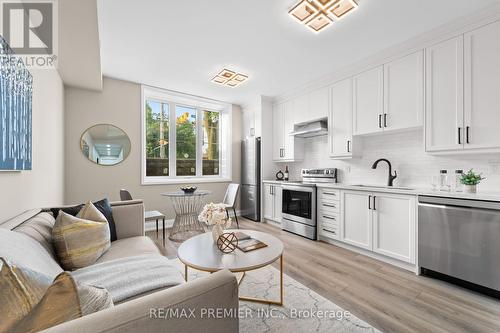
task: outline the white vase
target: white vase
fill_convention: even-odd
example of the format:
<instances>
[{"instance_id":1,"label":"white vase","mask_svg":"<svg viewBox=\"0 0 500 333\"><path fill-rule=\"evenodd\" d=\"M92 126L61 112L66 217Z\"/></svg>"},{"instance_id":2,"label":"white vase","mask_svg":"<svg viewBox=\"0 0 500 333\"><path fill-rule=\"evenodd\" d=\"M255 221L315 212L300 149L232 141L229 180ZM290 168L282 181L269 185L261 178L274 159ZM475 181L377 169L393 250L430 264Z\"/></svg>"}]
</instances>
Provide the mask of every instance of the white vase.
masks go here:
<instances>
[{"instance_id":1,"label":"white vase","mask_svg":"<svg viewBox=\"0 0 500 333\"><path fill-rule=\"evenodd\" d=\"M217 242L218 238L222 235L224 231L221 226L217 224L213 226L212 231L212 235L214 243L215 245Z\"/></svg>"},{"instance_id":2,"label":"white vase","mask_svg":"<svg viewBox=\"0 0 500 333\"><path fill-rule=\"evenodd\" d=\"M477 185L464 185L464 192L467 193L477 193Z\"/></svg>"}]
</instances>

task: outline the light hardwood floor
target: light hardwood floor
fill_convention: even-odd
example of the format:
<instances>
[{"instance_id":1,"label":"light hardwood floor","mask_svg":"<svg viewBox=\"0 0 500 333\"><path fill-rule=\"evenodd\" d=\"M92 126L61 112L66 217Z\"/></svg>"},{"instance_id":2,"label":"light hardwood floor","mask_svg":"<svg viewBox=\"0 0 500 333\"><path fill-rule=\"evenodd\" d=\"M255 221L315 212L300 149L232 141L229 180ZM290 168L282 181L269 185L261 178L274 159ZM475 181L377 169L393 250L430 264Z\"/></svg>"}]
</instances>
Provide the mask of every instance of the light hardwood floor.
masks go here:
<instances>
[{"instance_id":1,"label":"light hardwood floor","mask_svg":"<svg viewBox=\"0 0 500 333\"><path fill-rule=\"evenodd\" d=\"M327 243L312 241L283 231L274 226L263 223L256 223L240 218L240 228L259 230L275 235L283 241L285 247L284 256L285 273L323 296L384 332L500 332L500 301L438 280L420 276L379 261ZM164 249L166 256L175 257L178 244L166 240ZM147 234L156 239L155 231ZM157 240L158 244L163 246L161 240Z\"/></svg>"}]
</instances>

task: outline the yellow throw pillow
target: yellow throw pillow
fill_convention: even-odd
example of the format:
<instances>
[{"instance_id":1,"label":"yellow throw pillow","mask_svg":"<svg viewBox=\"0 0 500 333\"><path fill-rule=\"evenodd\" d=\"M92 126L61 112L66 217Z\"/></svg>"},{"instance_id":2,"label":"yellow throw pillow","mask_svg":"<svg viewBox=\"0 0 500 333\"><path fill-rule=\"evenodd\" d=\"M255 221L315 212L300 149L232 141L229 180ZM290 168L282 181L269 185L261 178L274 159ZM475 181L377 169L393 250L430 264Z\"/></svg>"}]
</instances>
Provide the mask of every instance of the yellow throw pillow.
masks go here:
<instances>
[{"instance_id":1,"label":"yellow throw pillow","mask_svg":"<svg viewBox=\"0 0 500 333\"><path fill-rule=\"evenodd\" d=\"M108 223L103 214L89 201L80 211L76 217L60 211L53 228L52 233L53 241L57 256L62 267L66 270L72 270L85 267L95 263L96 260L110 248L110 231Z\"/></svg>"},{"instance_id":2,"label":"yellow throw pillow","mask_svg":"<svg viewBox=\"0 0 500 333\"><path fill-rule=\"evenodd\" d=\"M30 312L33 307L41 300L45 292L52 283L51 279L46 275L27 269L19 268L2 258L0 258L0 312L1 316L0 323L0 332L6 332L14 325Z\"/></svg>"},{"instance_id":3,"label":"yellow throw pillow","mask_svg":"<svg viewBox=\"0 0 500 333\"><path fill-rule=\"evenodd\" d=\"M59 274L52 283L49 277L23 267L18 267L0 257L0 293L1 297L0 308L2 315L0 322L0 332L20 333L29 332L36 332L91 313L113 306L112 298L106 289L87 285L76 282L69 273L65 272Z\"/></svg>"}]
</instances>

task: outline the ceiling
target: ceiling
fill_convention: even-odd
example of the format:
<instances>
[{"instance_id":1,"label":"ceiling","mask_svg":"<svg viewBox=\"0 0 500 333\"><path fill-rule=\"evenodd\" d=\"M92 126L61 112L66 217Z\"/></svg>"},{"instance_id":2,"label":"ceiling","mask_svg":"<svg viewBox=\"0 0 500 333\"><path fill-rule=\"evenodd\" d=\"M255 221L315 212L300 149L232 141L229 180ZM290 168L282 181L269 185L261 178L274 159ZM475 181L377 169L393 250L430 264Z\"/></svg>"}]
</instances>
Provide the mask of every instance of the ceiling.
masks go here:
<instances>
[{"instance_id":1,"label":"ceiling","mask_svg":"<svg viewBox=\"0 0 500 333\"><path fill-rule=\"evenodd\" d=\"M382 50L455 19L471 14L500 1L493 0L360 0L358 10L319 34L315 34L289 17L287 13L297 0L193 0L189 1L157 0L99 0L98 7L102 70L105 76L117 78L216 99L237 104L247 104L253 102L258 95L276 96L356 62ZM229 68L249 75L249 80L236 88L222 86L209 82L222 68Z\"/></svg>"}]
</instances>

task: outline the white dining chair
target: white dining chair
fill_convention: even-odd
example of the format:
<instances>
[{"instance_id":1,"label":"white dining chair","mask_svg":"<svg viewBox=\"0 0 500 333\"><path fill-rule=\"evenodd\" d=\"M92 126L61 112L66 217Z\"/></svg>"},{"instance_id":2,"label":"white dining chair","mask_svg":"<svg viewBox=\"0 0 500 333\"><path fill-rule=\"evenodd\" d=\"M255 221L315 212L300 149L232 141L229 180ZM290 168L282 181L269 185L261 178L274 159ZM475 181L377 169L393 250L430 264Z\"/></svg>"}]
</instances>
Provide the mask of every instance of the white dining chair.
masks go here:
<instances>
[{"instance_id":1,"label":"white dining chair","mask_svg":"<svg viewBox=\"0 0 500 333\"><path fill-rule=\"evenodd\" d=\"M228 185L228 186L223 202L226 206L226 212L228 219L229 217L229 209L232 209L234 214L235 220L238 228L239 230L239 224L237 216L235 209L235 203L237 195L239 190L240 184L232 183Z\"/></svg>"}]
</instances>

